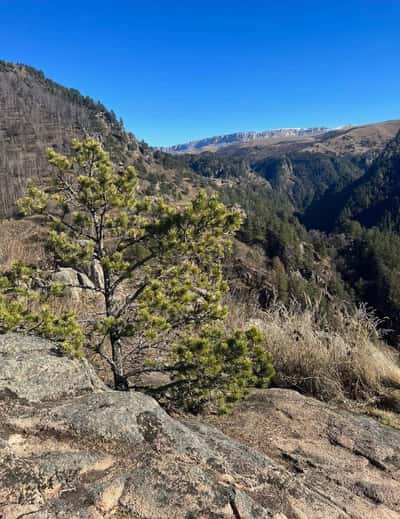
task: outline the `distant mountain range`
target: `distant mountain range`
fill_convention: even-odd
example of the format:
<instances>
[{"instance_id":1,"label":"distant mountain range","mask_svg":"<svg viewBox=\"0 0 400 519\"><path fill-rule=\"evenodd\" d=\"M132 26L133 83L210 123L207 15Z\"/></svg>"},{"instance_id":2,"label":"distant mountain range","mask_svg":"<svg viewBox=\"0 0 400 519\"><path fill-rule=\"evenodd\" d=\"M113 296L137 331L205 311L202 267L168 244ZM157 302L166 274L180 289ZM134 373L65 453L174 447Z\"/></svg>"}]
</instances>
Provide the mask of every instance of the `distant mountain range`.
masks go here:
<instances>
[{"instance_id":1,"label":"distant mountain range","mask_svg":"<svg viewBox=\"0 0 400 519\"><path fill-rule=\"evenodd\" d=\"M225 135L215 136L185 143L162 148L165 152L175 153L182 152L184 153L196 151L203 151L207 149L236 144L253 142L258 140L307 137L311 137L319 135L331 130L329 128L321 127L315 127L311 128L288 128L274 129L263 131L247 131L234 133Z\"/></svg>"},{"instance_id":2,"label":"distant mountain range","mask_svg":"<svg viewBox=\"0 0 400 519\"><path fill-rule=\"evenodd\" d=\"M377 151L382 150L385 145L397 132L400 128L400 120L392 120L359 126L347 125L335 128L320 127L304 128L286 128L261 131L249 131L211 137L159 149L165 152L174 154L187 153L195 154L206 152L214 152L232 156L253 157L267 156L300 150L305 150L315 152L331 152L340 156L347 155L361 155L373 157Z\"/></svg>"}]
</instances>

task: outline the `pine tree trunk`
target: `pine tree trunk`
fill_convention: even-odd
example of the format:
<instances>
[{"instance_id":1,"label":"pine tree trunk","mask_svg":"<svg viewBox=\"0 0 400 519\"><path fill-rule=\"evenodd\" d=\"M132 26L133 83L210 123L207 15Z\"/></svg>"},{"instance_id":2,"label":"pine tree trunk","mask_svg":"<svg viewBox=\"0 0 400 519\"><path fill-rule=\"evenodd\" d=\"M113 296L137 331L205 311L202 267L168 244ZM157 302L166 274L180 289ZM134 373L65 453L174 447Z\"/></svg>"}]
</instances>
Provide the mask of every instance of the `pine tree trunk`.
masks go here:
<instances>
[{"instance_id":1,"label":"pine tree trunk","mask_svg":"<svg viewBox=\"0 0 400 519\"><path fill-rule=\"evenodd\" d=\"M113 365L114 389L122 391L128 391L128 381L124 374L123 363L120 338L118 334L115 330L111 329L109 331L110 344L111 343ZM110 284L111 286L110 274L108 268L103 267L104 283L104 293L103 291L105 305L106 316L112 316L112 298Z\"/></svg>"},{"instance_id":2,"label":"pine tree trunk","mask_svg":"<svg viewBox=\"0 0 400 519\"><path fill-rule=\"evenodd\" d=\"M127 379L124 375L123 364L122 360L120 340L111 332L110 334L110 338L112 350L112 354L114 365L113 373L114 377L114 389L121 391L128 391L128 383Z\"/></svg>"}]
</instances>

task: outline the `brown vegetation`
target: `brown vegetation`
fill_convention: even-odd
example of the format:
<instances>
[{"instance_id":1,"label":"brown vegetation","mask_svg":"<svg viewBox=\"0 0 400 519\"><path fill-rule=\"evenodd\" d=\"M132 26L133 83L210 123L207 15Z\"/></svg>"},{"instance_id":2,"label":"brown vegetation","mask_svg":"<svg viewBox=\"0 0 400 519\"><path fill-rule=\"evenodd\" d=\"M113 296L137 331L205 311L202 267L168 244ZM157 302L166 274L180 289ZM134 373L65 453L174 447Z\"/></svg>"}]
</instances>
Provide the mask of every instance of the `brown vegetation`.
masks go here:
<instances>
[{"instance_id":1,"label":"brown vegetation","mask_svg":"<svg viewBox=\"0 0 400 519\"><path fill-rule=\"evenodd\" d=\"M282 305L276 305L265 311L261 311L247 307L237 306L235 312L237 319L243 323L251 321L265 332L267 339L267 348L272 354L277 375L273 384L280 387L293 388L320 399L342 401L350 399L373 403L384 400L391 388L400 387L400 376L399 355L385 344L378 329L379 321L363 307L352 313L343 307L336 307L328 323L322 318L323 314L318 307L311 307L302 311L294 305L289 309Z\"/></svg>"},{"instance_id":2,"label":"brown vegetation","mask_svg":"<svg viewBox=\"0 0 400 519\"><path fill-rule=\"evenodd\" d=\"M21 263L25 265L40 265L44 260L46 255L45 252L44 229L31 221L25 219L23 220L2 220L0 223L0 273L9 270L14 263Z\"/></svg>"}]
</instances>

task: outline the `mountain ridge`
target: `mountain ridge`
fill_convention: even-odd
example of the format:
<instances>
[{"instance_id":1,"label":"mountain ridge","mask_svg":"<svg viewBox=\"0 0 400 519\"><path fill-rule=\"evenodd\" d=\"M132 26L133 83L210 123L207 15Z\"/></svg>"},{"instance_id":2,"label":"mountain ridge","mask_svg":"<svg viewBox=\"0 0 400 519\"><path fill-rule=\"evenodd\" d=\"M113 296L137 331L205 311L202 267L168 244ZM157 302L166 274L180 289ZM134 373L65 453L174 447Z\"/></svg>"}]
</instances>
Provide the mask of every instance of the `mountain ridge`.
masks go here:
<instances>
[{"instance_id":1,"label":"mountain ridge","mask_svg":"<svg viewBox=\"0 0 400 519\"><path fill-rule=\"evenodd\" d=\"M247 131L210 137L168 147L158 147L162 151L173 154L182 154L186 153L199 154L205 152L212 152L225 155L258 156L264 158L271 155L282 154L296 150L305 150L320 153L330 152L340 155L355 155L364 156L371 162L378 152L382 151L388 141L393 138L400 129L400 119L393 119L361 125L345 125L334 128L321 127L301 128L283 128L257 132Z\"/></svg>"},{"instance_id":2,"label":"mountain ridge","mask_svg":"<svg viewBox=\"0 0 400 519\"><path fill-rule=\"evenodd\" d=\"M201 150L210 146L224 146L228 145L254 141L260 139L286 138L294 137L294 138L320 135L333 129L324 127L309 127L307 128L280 128L261 131L243 131L209 137L184 143L160 148L164 151L173 153L180 152L187 152L190 150Z\"/></svg>"}]
</instances>

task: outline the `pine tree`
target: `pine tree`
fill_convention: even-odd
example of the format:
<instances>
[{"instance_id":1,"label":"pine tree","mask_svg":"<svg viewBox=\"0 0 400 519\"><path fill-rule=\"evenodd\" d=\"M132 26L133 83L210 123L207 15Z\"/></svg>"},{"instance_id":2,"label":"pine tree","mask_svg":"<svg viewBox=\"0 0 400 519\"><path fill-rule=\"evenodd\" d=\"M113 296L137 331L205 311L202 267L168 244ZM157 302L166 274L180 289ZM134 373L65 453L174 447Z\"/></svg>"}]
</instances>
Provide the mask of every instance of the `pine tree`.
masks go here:
<instances>
[{"instance_id":1,"label":"pine tree","mask_svg":"<svg viewBox=\"0 0 400 519\"><path fill-rule=\"evenodd\" d=\"M222 274L223 257L230 246L232 237L241 224L240 211L228 209L216 196L201 192L180 210L162 198L141 196L134 167L117 170L99 142L89 139L84 142L73 139L70 156L65 156L49 148L48 159L55 171L50 183L42 189L30 181L27 196L19 201L19 207L27 215L42 215L50 227L49 244L57 261L84 274L94 263L103 282L90 289L101 297L102 311L85 328L85 345L92 348L111 368L116 390L142 389L175 401L193 410L199 410L209 398L218 399L221 408L241 397L249 385L266 385L273 374L270 356L265 350L263 337L254 329L227 336L222 324L228 312L222 301L228 286ZM143 387L141 376L149 373L168 375L168 382L158 387ZM72 346L65 336L61 342L67 351L77 352L77 338Z\"/></svg>"}]
</instances>

